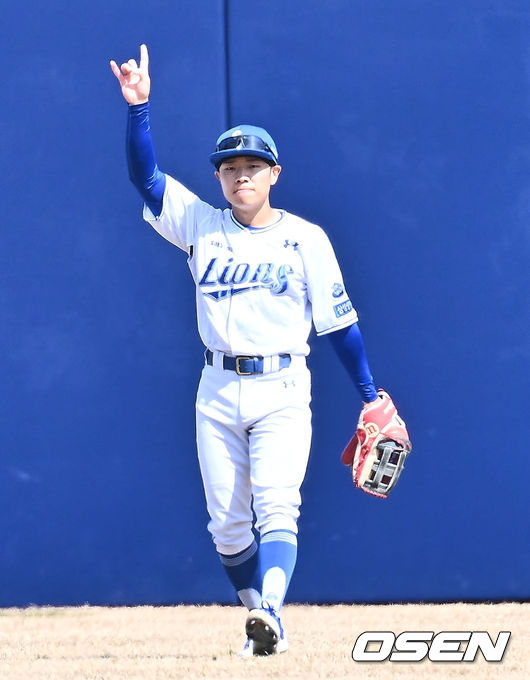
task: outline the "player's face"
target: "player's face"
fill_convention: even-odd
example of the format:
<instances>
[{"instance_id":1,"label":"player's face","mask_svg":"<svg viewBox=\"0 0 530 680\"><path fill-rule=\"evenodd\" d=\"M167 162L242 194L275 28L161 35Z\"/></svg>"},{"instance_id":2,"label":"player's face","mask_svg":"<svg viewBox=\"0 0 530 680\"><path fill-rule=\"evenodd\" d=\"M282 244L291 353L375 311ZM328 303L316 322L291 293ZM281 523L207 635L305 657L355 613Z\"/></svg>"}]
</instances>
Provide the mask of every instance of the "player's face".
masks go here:
<instances>
[{"instance_id":1,"label":"player's face","mask_svg":"<svg viewBox=\"0 0 530 680\"><path fill-rule=\"evenodd\" d=\"M256 205L261 205L268 200L270 189L277 181L281 168L277 165L272 167L265 161L257 157L245 156L230 158L221 164L219 170L215 173L221 184L224 196L233 207L248 207Z\"/></svg>"}]
</instances>

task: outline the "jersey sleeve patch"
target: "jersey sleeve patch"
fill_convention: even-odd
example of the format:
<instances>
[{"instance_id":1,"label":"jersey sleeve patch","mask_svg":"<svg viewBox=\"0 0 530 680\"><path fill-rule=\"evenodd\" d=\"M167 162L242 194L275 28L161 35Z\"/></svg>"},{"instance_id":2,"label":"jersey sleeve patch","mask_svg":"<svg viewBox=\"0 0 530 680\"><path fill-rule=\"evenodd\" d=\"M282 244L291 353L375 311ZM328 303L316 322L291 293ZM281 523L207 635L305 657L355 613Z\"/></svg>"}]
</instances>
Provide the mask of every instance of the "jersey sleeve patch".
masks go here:
<instances>
[{"instance_id":1,"label":"jersey sleeve patch","mask_svg":"<svg viewBox=\"0 0 530 680\"><path fill-rule=\"evenodd\" d=\"M334 312L336 317L339 318L347 314L353 310L353 306L351 301L348 299L338 304L333 307Z\"/></svg>"}]
</instances>

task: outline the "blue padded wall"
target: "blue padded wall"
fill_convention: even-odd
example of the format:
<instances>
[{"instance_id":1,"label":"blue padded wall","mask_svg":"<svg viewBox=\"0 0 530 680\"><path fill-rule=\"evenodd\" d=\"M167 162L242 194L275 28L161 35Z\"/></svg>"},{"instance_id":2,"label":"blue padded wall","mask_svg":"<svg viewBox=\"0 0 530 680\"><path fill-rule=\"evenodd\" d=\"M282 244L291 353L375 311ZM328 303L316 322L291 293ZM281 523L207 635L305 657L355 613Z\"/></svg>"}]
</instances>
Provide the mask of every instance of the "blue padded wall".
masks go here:
<instances>
[{"instance_id":1,"label":"blue padded wall","mask_svg":"<svg viewBox=\"0 0 530 680\"><path fill-rule=\"evenodd\" d=\"M410 429L415 448L398 487L386 502L355 492L338 458L357 420L361 401L325 338L312 337L314 440L303 496L298 564L288 599L299 601L396 601L528 598L529 545L526 488L530 463L519 451L528 429L530 295L528 226L530 186L528 41L530 14L523 0L440 2L373 0L294 0L251 5L240 0L166 3L72 2L49 1L45 7L6 5L0 27L5 65L0 164L4 190L4 216L0 239L1 508L0 605L101 603L116 604L235 601L210 540L195 448L193 400L203 358L195 324L194 293L184 254L163 240L141 220L141 202L127 177L124 149L126 107L107 62L137 56L140 42L147 42L151 56L153 133L160 166L215 205L223 202L207 158L217 134L228 125L250 121L267 127L278 143L283 171L272 202L325 227L334 245L361 323L375 380L393 395Z\"/></svg>"},{"instance_id":2,"label":"blue padded wall","mask_svg":"<svg viewBox=\"0 0 530 680\"><path fill-rule=\"evenodd\" d=\"M128 180L125 156L126 107L108 61L138 58L140 42L149 44L153 85L153 132L161 168L179 176L212 201L218 193L207 159L212 139L225 124L224 38L222 5L215 3L199 14L195 0L180 1L176 7L157 0L147 4L101 1L64 3L54 0L32 11L12 3L4 9L0 30L5 50L6 92L2 115L2 172L4 191L0 311L2 396L1 525L2 533L0 604L103 602L167 602L199 592L212 566L197 557L202 551L218 566L205 529L206 514L195 451L193 398L203 355L194 322L194 293L184 254L165 242L141 218L141 200Z\"/></svg>"},{"instance_id":3,"label":"blue padded wall","mask_svg":"<svg viewBox=\"0 0 530 680\"><path fill-rule=\"evenodd\" d=\"M415 447L398 488L385 503L350 492L336 458L357 419L359 401L325 339L314 339L311 360L314 371L314 434L312 460L305 485L298 571L290 593L294 599L420 600L528 597L528 515L525 490L529 467L527 457L516 472L509 461L528 431L530 298L529 273L528 39L530 14L524 2L376 2L271 3L265 12L245 13L242 0L231 2L231 80L233 84L231 106L233 122L256 120L270 129L278 144L284 169L276 194L277 203L324 226L334 243L352 299L358 310L374 376L394 397L409 426ZM249 64L258 69L259 78L245 78Z\"/></svg>"}]
</instances>

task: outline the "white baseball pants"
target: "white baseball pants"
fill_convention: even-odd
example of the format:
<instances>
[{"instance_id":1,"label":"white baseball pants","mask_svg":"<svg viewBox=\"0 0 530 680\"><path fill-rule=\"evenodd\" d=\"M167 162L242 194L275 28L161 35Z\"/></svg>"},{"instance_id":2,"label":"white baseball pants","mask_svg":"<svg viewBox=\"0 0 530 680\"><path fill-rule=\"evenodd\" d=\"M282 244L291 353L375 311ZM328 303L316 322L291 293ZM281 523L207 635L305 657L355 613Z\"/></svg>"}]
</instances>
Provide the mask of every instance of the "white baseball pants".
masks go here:
<instances>
[{"instance_id":1,"label":"white baseball pants","mask_svg":"<svg viewBox=\"0 0 530 680\"><path fill-rule=\"evenodd\" d=\"M300 489L306 470L311 440L310 375L303 357L293 357L290 366L279 371L259 375L239 376L234 371L224 370L214 360L214 366L204 366L199 385L196 404L196 423L198 455L210 520L208 526L218 552L228 555L242 551L252 543L253 508L256 518L256 529L262 534L272 530L288 530L296 533L301 500Z\"/></svg>"}]
</instances>

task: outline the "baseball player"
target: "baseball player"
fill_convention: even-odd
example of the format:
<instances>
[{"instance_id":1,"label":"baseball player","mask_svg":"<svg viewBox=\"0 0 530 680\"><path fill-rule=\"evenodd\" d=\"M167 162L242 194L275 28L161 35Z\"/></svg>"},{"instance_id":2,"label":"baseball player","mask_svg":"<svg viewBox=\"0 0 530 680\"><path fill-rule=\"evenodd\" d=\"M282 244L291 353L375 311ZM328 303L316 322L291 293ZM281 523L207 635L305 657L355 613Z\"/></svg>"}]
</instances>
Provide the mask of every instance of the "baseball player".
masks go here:
<instances>
[{"instance_id":1,"label":"baseball player","mask_svg":"<svg viewBox=\"0 0 530 680\"><path fill-rule=\"evenodd\" d=\"M121 65L109 62L128 104L127 155L130 178L144 199L143 217L160 235L187 253L187 261L196 286L196 304L199 334L207 350L196 401L196 432L199 462L210 520L208 526L221 562L242 603L247 607L245 656L274 654L287 650L287 639L279 617L296 561L300 489L306 470L311 440L310 375L305 361L310 349L306 341L313 325L318 335L330 334L334 346L366 404L379 399L366 357L355 310L348 296L332 246L321 228L270 204L270 192L281 174L276 145L264 128L243 124L220 134L210 158L229 208L215 209L157 167L150 130L148 52L143 44L139 66L133 59Z\"/></svg>"}]
</instances>

